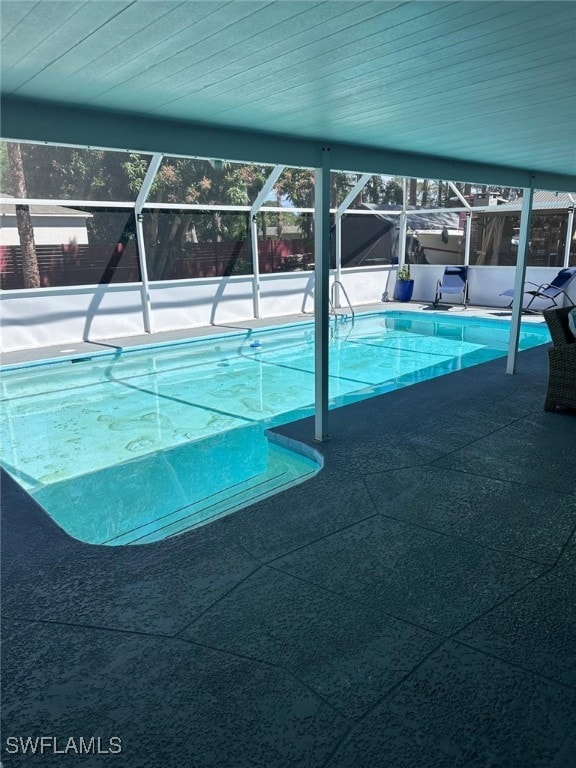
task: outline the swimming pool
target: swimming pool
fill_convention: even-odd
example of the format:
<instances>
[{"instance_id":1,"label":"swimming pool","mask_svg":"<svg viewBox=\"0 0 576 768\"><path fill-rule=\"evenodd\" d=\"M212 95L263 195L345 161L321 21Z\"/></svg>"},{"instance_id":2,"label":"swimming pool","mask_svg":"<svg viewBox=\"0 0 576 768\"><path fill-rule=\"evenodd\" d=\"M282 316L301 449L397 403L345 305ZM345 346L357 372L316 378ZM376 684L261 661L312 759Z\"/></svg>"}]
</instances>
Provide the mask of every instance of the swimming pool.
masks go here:
<instances>
[{"instance_id":1,"label":"swimming pool","mask_svg":"<svg viewBox=\"0 0 576 768\"><path fill-rule=\"evenodd\" d=\"M312 323L291 325L67 358L2 369L3 410L0 463L70 535L87 542L114 545L147 543L187 530L310 477L320 469L321 459L318 453L269 441L266 429L313 413L314 387L314 331ZM333 408L506 355L510 325L505 321L393 311L367 314L332 322L330 329L330 401ZM521 350L550 341L545 325L522 325L520 346Z\"/></svg>"}]
</instances>

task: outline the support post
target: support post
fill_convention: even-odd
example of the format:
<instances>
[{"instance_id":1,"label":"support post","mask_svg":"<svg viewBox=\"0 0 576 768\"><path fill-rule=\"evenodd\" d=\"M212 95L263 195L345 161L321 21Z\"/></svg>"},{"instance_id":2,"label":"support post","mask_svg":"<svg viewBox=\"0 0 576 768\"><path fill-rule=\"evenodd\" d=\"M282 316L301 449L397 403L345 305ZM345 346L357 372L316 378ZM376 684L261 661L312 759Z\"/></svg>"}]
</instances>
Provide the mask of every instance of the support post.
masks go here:
<instances>
[{"instance_id":1,"label":"support post","mask_svg":"<svg viewBox=\"0 0 576 768\"><path fill-rule=\"evenodd\" d=\"M363 174L349 192L341 203L337 207L335 214L335 255L336 279L337 283L341 280L342 246L342 217L346 211L360 193L372 176L371 174ZM337 284L335 289L335 306L340 308L340 286Z\"/></svg>"},{"instance_id":2,"label":"support post","mask_svg":"<svg viewBox=\"0 0 576 768\"><path fill-rule=\"evenodd\" d=\"M259 210L263 205L274 185L283 171L285 167L284 165L276 165L267 178L260 192L251 207L250 212L251 247L252 257L253 281L253 306L254 318L261 319L260 302L260 284L259 280L260 276L259 264L258 241L257 215Z\"/></svg>"},{"instance_id":3,"label":"support post","mask_svg":"<svg viewBox=\"0 0 576 768\"><path fill-rule=\"evenodd\" d=\"M466 224L465 241L464 264L465 266L469 266L470 262L470 249L471 245L472 223L472 214L470 210L466 212Z\"/></svg>"},{"instance_id":4,"label":"support post","mask_svg":"<svg viewBox=\"0 0 576 768\"><path fill-rule=\"evenodd\" d=\"M399 234L398 266L398 271L404 266L406 259L406 244L407 222L407 179L405 176L402 181L403 185L402 210L400 215Z\"/></svg>"},{"instance_id":5,"label":"support post","mask_svg":"<svg viewBox=\"0 0 576 768\"><path fill-rule=\"evenodd\" d=\"M140 271L142 284L141 289L141 296L144 328L146 333L152 333L152 315L145 247L143 225L143 217L142 210L148 196L158 170L163 158L163 154L154 154L151 159L144 179L135 204L136 233Z\"/></svg>"},{"instance_id":6,"label":"support post","mask_svg":"<svg viewBox=\"0 0 576 768\"><path fill-rule=\"evenodd\" d=\"M527 257L529 246L529 240L533 195L532 181L531 186L523 190L523 198L520 223L518 254L515 276L514 297L512 305L512 317L507 360L506 373L513 375L516 371L516 366L522 309Z\"/></svg>"},{"instance_id":7,"label":"support post","mask_svg":"<svg viewBox=\"0 0 576 768\"><path fill-rule=\"evenodd\" d=\"M563 260L563 267L565 268L569 266L572 237L573 226L574 220L574 204L568 210L567 227L565 247L564 251Z\"/></svg>"},{"instance_id":8,"label":"support post","mask_svg":"<svg viewBox=\"0 0 576 768\"><path fill-rule=\"evenodd\" d=\"M315 441L322 442L328 440L329 362L329 265L330 251L329 242L330 220L330 148L322 147L322 166L315 169L315 212L314 216L315 232L315 285L314 298L315 320Z\"/></svg>"},{"instance_id":9,"label":"support post","mask_svg":"<svg viewBox=\"0 0 576 768\"><path fill-rule=\"evenodd\" d=\"M406 260L406 246L407 224L407 213L404 209L400 214L399 219L398 261L399 268L405 264Z\"/></svg>"},{"instance_id":10,"label":"support post","mask_svg":"<svg viewBox=\"0 0 576 768\"><path fill-rule=\"evenodd\" d=\"M259 279L260 275L259 266L258 239L258 234L257 215L255 214L250 217L252 261L253 281L253 310L254 318L261 319L260 300L260 286Z\"/></svg>"},{"instance_id":11,"label":"support post","mask_svg":"<svg viewBox=\"0 0 576 768\"><path fill-rule=\"evenodd\" d=\"M453 182L449 181L448 184L449 188L453 191L461 203L469 210L471 209L470 203L466 199L463 195L458 189Z\"/></svg>"},{"instance_id":12,"label":"support post","mask_svg":"<svg viewBox=\"0 0 576 768\"><path fill-rule=\"evenodd\" d=\"M336 272L335 277L336 283L334 293L334 307L340 307L340 288L339 284L341 280L341 258L342 236L342 214L337 210L335 214L335 264Z\"/></svg>"},{"instance_id":13,"label":"support post","mask_svg":"<svg viewBox=\"0 0 576 768\"><path fill-rule=\"evenodd\" d=\"M453 182L449 181L448 184L449 188L454 192L456 196L466 209L466 224L465 241L464 264L465 266L469 266L470 260L471 226L472 222L471 218L472 214L472 208L470 204Z\"/></svg>"}]
</instances>

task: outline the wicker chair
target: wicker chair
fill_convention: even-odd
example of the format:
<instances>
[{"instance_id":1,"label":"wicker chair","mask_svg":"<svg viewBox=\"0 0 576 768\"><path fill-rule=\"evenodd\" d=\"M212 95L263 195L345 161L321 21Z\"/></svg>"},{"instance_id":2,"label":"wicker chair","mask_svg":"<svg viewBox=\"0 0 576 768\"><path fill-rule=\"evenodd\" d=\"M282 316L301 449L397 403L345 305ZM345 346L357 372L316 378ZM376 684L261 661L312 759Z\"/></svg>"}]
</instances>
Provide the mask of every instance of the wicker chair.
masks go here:
<instances>
[{"instance_id":1,"label":"wicker chair","mask_svg":"<svg viewBox=\"0 0 576 768\"><path fill-rule=\"evenodd\" d=\"M549 357L549 380L544 409L551 412L558 406L576 409L576 340L572 334L568 325L568 314L572 308L555 308L544 310L543 314L549 328L552 337L553 345L548 351Z\"/></svg>"}]
</instances>

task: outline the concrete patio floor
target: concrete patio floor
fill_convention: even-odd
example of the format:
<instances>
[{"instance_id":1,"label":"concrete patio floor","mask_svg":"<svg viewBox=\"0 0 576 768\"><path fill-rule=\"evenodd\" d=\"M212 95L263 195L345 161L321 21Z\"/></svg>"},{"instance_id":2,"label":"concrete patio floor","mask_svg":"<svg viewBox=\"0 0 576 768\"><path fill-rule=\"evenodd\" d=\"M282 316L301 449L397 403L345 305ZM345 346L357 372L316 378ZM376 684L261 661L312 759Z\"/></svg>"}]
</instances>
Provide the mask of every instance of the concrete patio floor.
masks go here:
<instances>
[{"instance_id":1,"label":"concrete patio floor","mask_svg":"<svg viewBox=\"0 0 576 768\"><path fill-rule=\"evenodd\" d=\"M519 374L507 376L503 358L330 412L331 440L320 447L326 467L310 481L193 531L156 544L117 548L85 545L66 536L8 475L2 475L2 576L3 766L116 766L124 768L437 768L449 767L518 768L576 767L576 413L543 411L547 371L546 348L520 353ZM102 737L102 749L114 735L122 740L121 753L77 756L7 754L7 737L56 736L61 750L69 737ZM278 430L313 446L311 419Z\"/></svg>"}]
</instances>

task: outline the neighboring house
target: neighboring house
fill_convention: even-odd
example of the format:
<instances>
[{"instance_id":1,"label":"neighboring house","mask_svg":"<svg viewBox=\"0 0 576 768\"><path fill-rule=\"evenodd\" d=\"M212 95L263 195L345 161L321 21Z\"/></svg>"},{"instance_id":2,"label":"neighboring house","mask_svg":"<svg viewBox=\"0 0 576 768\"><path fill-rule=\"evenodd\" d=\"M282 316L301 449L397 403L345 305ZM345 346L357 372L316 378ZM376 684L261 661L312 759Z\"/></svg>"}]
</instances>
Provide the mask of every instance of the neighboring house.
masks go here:
<instances>
[{"instance_id":1,"label":"neighboring house","mask_svg":"<svg viewBox=\"0 0 576 768\"><path fill-rule=\"evenodd\" d=\"M50 245L66 245L71 244L84 245L88 244L87 220L92 217L92 214L65 207L53 205L34 205L29 205L34 233L34 239L37 246ZM0 203L0 246L20 246L20 241L17 226L15 205L7 203ZM8 199L12 197L0 193L1 198Z\"/></svg>"},{"instance_id":2,"label":"neighboring house","mask_svg":"<svg viewBox=\"0 0 576 768\"><path fill-rule=\"evenodd\" d=\"M569 212L574 205L576 194L535 190L533 197L528 259L528 266L562 267L564 259L566 239L570 238L570 250L572 255L576 244L575 239L574 224L571 232L566 231L571 220ZM473 226L471 263L479 265L512 265L516 263L519 240L520 218L522 199L512 201L493 206L491 210L483 208ZM573 264L573 255L569 262Z\"/></svg>"},{"instance_id":3,"label":"neighboring house","mask_svg":"<svg viewBox=\"0 0 576 768\"><path fill-rule=\"evenodd\" d=\"M40 277L40 287L54 287L72 285L89 285L114 282L132 282L141 279L135 242L89 243L87 224L94 214L66 207L55 205L36 205L32 203L29 207L34 233L35 247ZM15 205L7 202L11 196L0 195L5 201L0 204L0 290L18 290L25 287L22 252L17 225Z\"/></svg>"},{"instance_id":4,"label":"neighboring house","mask_svg":"<svg viewBox=\"0 0 576 768\"><path fill-rule=\"evenodd\" d=\"M534 212L550 211L565 212L574 206L576 201L576 193L553 192L540 190L534 190L532 207ZM516 199L516 200L499 204L499 211L503 212L512 211L521 211L522 205L522 199Z\"/></svg>"},{"instance_id":5,"label":"neighboring house","mask_svg":"<svg viewBox=\"0 0 576 768\"><path fill-rule=\"evenodd\" d=\"M298 225L290 224L281 225L281 230L280 239L285 240L299 240L303 239L302 229ZM274 225L270 225L266 227L266 239L278 239L278 227Z\"/></svg>"}]
</instances>

